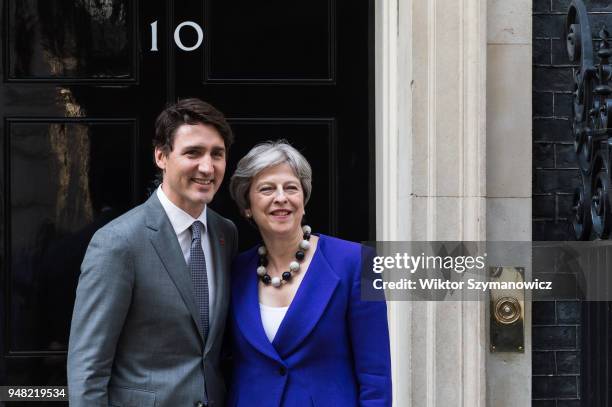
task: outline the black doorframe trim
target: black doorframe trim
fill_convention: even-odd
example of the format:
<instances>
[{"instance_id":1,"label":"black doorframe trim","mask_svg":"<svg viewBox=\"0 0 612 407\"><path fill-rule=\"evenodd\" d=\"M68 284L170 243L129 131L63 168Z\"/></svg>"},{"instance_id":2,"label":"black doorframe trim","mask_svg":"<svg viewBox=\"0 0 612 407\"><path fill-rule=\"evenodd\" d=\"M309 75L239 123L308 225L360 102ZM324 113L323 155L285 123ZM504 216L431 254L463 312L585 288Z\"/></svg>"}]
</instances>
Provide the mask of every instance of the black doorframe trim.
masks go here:
<instances>
[{"instance_id":1,"label":"black doorframe trim","mask_svg":"<svg viewBox=\"0 0 612 407\"><path fill-rule=\"evenodd\" d=\"M369 0L368 5L368 102L368 136L369 144L368 148L370 153L369 166L369 191L368 195L369 203L369 234L368 239L372 241L376 240L376 149L376 131L375 114L376 110L375 97L375 31L375 0Z\"/></svg>"}]
</instances>

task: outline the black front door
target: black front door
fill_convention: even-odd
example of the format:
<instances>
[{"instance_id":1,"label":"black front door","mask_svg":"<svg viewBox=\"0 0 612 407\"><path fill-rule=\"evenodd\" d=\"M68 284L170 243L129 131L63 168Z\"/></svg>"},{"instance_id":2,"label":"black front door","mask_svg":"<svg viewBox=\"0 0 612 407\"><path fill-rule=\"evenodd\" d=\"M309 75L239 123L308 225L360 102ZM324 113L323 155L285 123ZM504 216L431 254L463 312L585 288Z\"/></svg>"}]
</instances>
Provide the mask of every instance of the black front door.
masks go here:
<instances>
[{"instance_id":1,"label":"black front door","mask_svg":"<svg viewBox=\"0 0 612 407\"><path fill-rule=\"evenodd\" d=\"M2 0L3 48L0 137L0 280L2 284L0 307L0 385L65 385L65 363L69 326L80 263L92 234L106 222L145 200L154 187L151 141L154 119L165 103L190 95L209 101L227 115L238 140L230 152L226 180L231 174L237 160L258 141L283 138L302 150L314 169L313 196L305 211L314 231L357 241L374 238L373 124L372 2L318 0L302 3L275 1L257 2L242 0L180 0L160 2L137 0ZM257 241L257 233L241 220L228 195L226 182L211 206L238 224L244 249Z\"/></svg>"}]
</instances>

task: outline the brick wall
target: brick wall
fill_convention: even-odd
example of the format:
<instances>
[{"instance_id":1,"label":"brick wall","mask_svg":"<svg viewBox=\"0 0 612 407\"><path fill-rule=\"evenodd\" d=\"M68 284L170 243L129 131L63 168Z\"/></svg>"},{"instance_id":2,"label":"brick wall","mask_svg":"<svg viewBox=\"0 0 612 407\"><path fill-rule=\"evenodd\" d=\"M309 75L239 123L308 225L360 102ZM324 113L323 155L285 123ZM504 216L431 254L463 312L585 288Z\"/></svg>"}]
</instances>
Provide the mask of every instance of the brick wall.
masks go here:
<instances>
[{"instance_id":1,"label":"brick wall","mask_svg":"<svg viewBox=\"0 0 612 407\"><path fill-rule=\"evenodd\" d=\"M533 344L532 363L533 385L532 394L534 407L562 407L579 406L579 385L580 355L578 350L580 341L579 328L579 303L572 301L548 301L546 302L534 302L533 307L533 329L532 334Z\"/></svg>"},{"instance_id":2,"label":"brick wall","mask_svg":"<svg viewBox=\"0 0 612 407\"><path fill-rule=\"evenodd\" d=\"M571 0L533 0L533 209L533 240L573 240L571 229L568 222L573 191L580 181L580 176L576 162L569 122L570 116L572 80L572 66L567 58L563 33L566 13ZM533 407L576 407L580 405L580 304L573 301L551 301L533 303ZM612 0L585 0L589 12L592 31L598 32L603 22L612 32Z\"/></svg>"}]
</instances>

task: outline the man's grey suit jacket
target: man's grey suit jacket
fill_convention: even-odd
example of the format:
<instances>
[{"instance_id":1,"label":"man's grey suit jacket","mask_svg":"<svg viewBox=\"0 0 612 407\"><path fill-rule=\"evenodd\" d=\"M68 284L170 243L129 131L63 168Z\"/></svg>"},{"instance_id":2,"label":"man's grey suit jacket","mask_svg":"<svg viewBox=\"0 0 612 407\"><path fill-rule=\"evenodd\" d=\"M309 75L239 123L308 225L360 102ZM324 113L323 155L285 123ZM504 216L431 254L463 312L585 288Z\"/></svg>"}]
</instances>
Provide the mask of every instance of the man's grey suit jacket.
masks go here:
<instances>
[{"instance_id":1,"label":"man's grey suit jacket","mask_svg":"<svg viewBox=\"0 0 612 407\"><path fill-rule=\"evenodd\" d=\"M205 345L189 272L173 228L155 193L147 201L100 229L91 240L82 265L71 326L67 367L70 405L75 407L110 406L195 406L200 401L205 405L220 407L224 404L225 388L219 367L220 357L229 297L229 272L232 260L237 250L237 230L232 222L207 209L207 223L215 265L215 302L210 313L210 330Z\"/></svg>"}]
</instances>

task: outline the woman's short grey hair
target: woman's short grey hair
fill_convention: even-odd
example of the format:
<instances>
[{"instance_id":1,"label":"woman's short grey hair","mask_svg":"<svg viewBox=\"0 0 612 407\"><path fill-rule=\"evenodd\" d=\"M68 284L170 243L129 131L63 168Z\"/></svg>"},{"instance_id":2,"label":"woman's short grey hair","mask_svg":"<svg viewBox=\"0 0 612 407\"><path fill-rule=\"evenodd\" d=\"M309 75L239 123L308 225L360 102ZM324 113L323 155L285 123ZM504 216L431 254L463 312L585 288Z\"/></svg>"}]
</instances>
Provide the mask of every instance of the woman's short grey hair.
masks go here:
<instances>
[{"instance_id":1,"label":"woman's short grey hair","mask_svg":"<svg viewBox=\"0 0 612 407\"><path fill-rule=\"evenodd\" d=\"M304 195L304 206L310 198L312 187L312 169L305 157L285 140L279 140L277 141L270 141L259 144L254 147L240 160L230 182L230 193L239 208L241 214L244 214L246 209L250 208L250 203L248 197L250 188L253 178L257 176L260 172L268 168L285 163L289 165L298 179L300 180Z\"/></svg>"}]
</instances>

